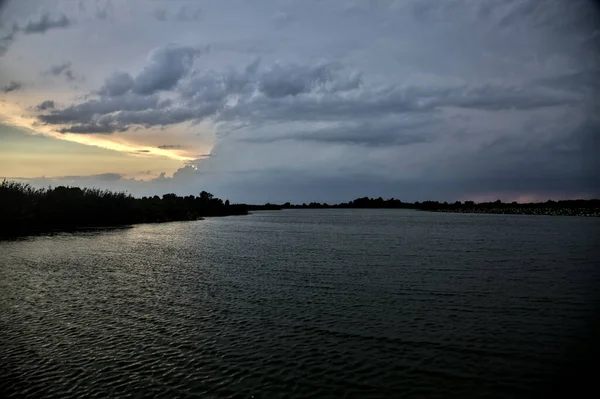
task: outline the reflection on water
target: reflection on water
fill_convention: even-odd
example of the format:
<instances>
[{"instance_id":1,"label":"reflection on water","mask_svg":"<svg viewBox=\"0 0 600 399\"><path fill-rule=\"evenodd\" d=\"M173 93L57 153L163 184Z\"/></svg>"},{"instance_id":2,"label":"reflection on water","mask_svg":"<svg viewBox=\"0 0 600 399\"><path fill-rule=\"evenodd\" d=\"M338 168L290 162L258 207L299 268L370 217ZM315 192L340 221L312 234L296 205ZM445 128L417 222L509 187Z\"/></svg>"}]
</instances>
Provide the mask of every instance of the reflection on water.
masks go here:
<instances>
[{"instance_id":1,"label":"reflection on water","mask_svg":"<svg viewBox=\"0 0 600 399\"><path fill-rule=\"evenodd\" d=\"M531 396L560 371L573 343L584 338L589 319L594 316L593 301L600 273L596 254L600 225L596 219L485 215L434 214L397 210L295 210L188 222L137 226L131 229L42 236L0 243L0 314L1 390L9 394L55 397L114 396L283 397L500 397Z\"/></svg>"}]
</instances>

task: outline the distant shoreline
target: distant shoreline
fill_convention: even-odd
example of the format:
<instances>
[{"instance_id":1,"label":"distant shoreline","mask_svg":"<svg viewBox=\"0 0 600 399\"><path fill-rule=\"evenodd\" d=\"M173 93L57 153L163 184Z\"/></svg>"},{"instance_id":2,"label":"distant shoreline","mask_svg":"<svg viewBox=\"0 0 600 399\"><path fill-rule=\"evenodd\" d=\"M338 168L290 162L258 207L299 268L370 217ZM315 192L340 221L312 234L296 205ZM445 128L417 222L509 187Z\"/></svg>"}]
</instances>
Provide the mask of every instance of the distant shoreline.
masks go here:
<instances>
[{"instance_id":1,"label":"distant shoreline","mask_svg":"<svg viewBox=\"0 0 600 399\"><path fill-rule=\"evenodd\" d=\"M0 239L48 232L93 230L128 227L135 224L198 220L204 217L247 215L251 211L293 209L411 209L434 212L565 216L600 217L600 200L567 200L528 204L494 202L478 203L471 201L449 203L436 201L429 201L409 203L396 199L371 198L365 197L334 205L313 202L309 204L295 205L288 202L281 205L268 203L263 205L231 204L203 191L197 196L178 196L172 193L159 196L136 198L125 193L94 189L63 186L45 189L37 189L27 184L4 180L0 184Z\"/></svg>"},{"instance_id":2,"label":"distant shoreline","mask_svg":"<svg viewBox=\"0 0 600 399\"><path fill-rule=\"evenodd\" d=\"M501 214L524 215L567 216L600 217L600 199L548 201L537 203L504 203L499 200L492 202L476 203L472 201L461 202L457 201L453 203L434 201L429 201L409 203L394 199L385 200L381 198L376 199L363 197L350 202L330 205L326 203L315 203L296 205L288 203L281 205L267 204L259 207L263 209L409 209L433 212L456 213Z\"/></svg>"},{"instance_id":3,"label":"distant shoreline","mask_svg":"<svg viewBox=\"0 0 600 399\"><path fill-rule=\"evenodd\" d=\"M295 207L293 208L281 208L281 210L290 209L335 209L337 210L350 209L354 210L359 209L378 209L382 210L387 209L400 209L420 211L424 212L443 213L481 214L497 214L512 215L535 216L568 216L591 217L600 217L600 209L594 209L592 210L584 208L578 209L563 209L541 208L491 209L432 209L408 208L377 208L341 207L335 207L309 208Z\"/></svg>"}]
</instances>

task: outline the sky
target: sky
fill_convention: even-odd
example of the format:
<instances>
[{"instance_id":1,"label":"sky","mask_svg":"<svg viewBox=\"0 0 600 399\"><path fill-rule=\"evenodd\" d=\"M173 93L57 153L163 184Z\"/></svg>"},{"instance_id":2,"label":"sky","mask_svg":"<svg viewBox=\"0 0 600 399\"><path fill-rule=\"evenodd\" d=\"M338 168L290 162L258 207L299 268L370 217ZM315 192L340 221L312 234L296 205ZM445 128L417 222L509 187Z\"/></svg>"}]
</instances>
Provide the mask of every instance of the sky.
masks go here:
<instances>
[{"instance_id":1,"label":"sky","mask_svg":"<svg viewBox=\"0 0 600 399\"><path fill-rule=\"evenodd\" d=\"M551 199L600 197L597 154L600 149L600 7L592 0L372 0L350 1L86 0L0 0L0 178L17 179L39 186L89 186L127 191L137 196L169 193L198 194L202 189L235 202L339 202L365 196L406 200L468 200L543 201Z\"/></svg>"}]
</instances>

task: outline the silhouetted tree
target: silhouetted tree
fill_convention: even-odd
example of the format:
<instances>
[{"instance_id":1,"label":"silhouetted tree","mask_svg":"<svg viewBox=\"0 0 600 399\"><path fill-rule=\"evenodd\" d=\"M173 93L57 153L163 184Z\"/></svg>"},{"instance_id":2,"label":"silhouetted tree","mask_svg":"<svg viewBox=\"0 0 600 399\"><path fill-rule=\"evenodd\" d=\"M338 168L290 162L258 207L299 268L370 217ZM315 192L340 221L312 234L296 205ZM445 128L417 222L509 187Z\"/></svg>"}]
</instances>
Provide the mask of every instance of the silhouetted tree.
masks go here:
<instances>
[{"instance_id":1,"label":"silhouetted tree","mask_svg":"<svg viewBox=\"0 0 600 399\"><path fill-rule=\"evenodd\" d=\"M135 198L125 193L94 189L61 186L47 189L36 189L27 184L4 180L0 185L0 235L17 235L38 231L61 230L70 230L78 228L114 226L148 222L160 222L180 220L194 220L202 216L244 215L248 213L248 205L225 205L221 199L216 198L210 193L203 191L200 197L189 196L181 197L171 193L160 196Z\"/></svg>"},{"instance_id":2,"label":"silhouetted tree","mask_svg":"<svg viewBox=\"0 0 600 399\"><path fill-rule=\"evenodd\" d=\"M202 191L200 194L200 199L205 202L209 202L213 197L213 195L205 191Z\"/></svg>"}]
</instances>

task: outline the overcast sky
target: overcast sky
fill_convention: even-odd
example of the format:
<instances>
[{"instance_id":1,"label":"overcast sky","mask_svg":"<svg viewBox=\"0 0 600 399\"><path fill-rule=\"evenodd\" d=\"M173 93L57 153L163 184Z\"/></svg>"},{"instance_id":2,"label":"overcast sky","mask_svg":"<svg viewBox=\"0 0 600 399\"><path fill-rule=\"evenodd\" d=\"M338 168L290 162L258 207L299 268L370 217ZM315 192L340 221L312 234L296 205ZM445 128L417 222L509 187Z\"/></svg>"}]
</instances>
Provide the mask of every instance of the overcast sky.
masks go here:
<instances>
[{"instance_id":1,"label":"overcast sky","mask_svg":"<svg viewBox=\"0 0 600 399\"><path fill-rule=\"evenodd\" d=\"M550 0L246 1L172 0L154 1L0 0L0 129L0 177L25 179L40 186L66 184L127 190L135 195L173 193L196 194L203 189L236 202L343 202L359 196L394 197L404 200L536 200L600 196L600 180L597 175L600 126L600 14L592 0Z\"/></svg>"}]
</instances>

